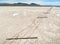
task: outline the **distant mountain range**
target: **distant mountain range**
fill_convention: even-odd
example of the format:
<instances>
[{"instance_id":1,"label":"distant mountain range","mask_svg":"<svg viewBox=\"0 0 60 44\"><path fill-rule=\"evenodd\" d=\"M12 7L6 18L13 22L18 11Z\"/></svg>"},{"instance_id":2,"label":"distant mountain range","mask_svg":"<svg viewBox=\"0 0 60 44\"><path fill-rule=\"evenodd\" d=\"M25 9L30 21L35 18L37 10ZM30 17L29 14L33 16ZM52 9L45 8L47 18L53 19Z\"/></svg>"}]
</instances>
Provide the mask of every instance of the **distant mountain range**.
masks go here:
<instances>
[{"instance_id":1,"label":"distant mountain range","mask_svg":"<svg viewBox=\"0 0 60 44\"><path fill-rule=\"evenodd\" d=\"M41 6L39 4L31 3L32 4L22 3L12 3L14 4L6 3L0 3L0 6Z\"/></svg>"},{"instance_id":2,"label":"distant mountain range","mask_svg":"<svg viewBox=\"0 0 60 44\"><path fill-rule=\"evenodd\" d=\"M12 3L14 4L6 3L0 3L0 6L36 6L47 7L60 7L60 6L54 5L42 5L34 3L26 4L28 3L22 3L18 2L20 3Z\"/></svg>"}]
</instances>

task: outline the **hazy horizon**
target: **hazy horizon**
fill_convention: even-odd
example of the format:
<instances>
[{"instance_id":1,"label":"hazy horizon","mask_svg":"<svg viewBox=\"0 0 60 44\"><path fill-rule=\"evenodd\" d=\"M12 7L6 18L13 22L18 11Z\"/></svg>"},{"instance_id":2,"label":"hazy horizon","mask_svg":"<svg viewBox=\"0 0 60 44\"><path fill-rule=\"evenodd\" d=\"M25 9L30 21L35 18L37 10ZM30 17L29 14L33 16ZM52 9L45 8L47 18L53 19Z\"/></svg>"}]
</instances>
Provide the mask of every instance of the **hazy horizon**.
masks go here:
<instances>
[{"instance_id":1,"label":"hazy horizon","mask_svg":"<svg viewBox=\"0 0 60 44\"><path fill-rule=\"evenodd\" d=\"M22 3L26 3L31 4L29 3L34 3L42 5L60 5L60 0L29 0L31 1L27 0L0 0L0 3L17 3L21 2Z\"/></svg>"}]
</instances>

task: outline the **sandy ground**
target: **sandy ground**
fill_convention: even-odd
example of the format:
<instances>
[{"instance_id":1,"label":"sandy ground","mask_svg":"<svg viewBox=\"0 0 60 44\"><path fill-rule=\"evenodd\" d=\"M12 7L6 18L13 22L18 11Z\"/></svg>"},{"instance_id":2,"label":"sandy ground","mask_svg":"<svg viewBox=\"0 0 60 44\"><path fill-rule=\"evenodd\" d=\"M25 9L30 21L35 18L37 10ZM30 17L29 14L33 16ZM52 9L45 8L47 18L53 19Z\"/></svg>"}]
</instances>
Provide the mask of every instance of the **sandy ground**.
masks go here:
<instances>
[{"instance_id":1,"label":"sandy ground","mask_svg":"<svg viewBox=\"0 0 60 44\"><path fill-rule=\"evenodd\" d=\"M0 44L60 44L60 7L53 7L51 8L53 9L49 10L51 7L21 7L17 6L13 7L15 6L9 7L10 6L6 7L8 6L1 7L0 5ZM26 39L22 40L24 39L20 40L22 39L18 40L5 40L8 38L21 38L22 37L38 37L38 39Z\"/></svg>"}]
</instances>

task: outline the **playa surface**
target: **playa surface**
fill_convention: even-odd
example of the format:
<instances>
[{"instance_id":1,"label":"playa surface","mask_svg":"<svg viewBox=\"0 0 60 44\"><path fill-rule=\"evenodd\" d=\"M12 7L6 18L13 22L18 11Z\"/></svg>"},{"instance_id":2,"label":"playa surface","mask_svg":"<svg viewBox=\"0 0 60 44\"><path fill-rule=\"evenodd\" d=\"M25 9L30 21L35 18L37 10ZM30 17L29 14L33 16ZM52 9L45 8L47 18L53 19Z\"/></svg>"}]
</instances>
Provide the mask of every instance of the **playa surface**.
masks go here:
<instances>
[{"instance_id":1,"label":"playa surface","mask_svg":"<svg viewBox=\"0 0 60 44\"><path fill-rule=\"evenodd\" d=\"M17 6L0 6L0 44L60 44L60 7L31 7ZM8 38L25 38L26 37L37 37L37 39L25 39L11 40L5 40Z\"/></svg>"}]
</instances>

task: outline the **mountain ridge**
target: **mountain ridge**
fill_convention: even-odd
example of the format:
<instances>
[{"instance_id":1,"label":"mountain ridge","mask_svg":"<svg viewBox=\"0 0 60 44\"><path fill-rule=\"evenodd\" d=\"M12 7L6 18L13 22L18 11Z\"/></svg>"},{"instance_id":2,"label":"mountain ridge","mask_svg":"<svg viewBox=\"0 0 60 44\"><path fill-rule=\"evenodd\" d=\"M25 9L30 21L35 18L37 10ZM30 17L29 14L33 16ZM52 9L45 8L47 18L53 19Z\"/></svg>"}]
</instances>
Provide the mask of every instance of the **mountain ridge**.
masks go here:
<instances>
[{"instance_id":1,"label":"mountain ridge","mask_svg":"<svg viewBox=\"0 0 60 44\"><path fill-rule=\"evenodd\" d=\"M46 7L60 7L60 5L42 5L34 3L29 3L31 4L26 3L22 3L20 2L18 3L0 3L0 6L35 6Z\"/></svg>"},{"instance_id":2,"label":"mountain ridge","mask_svg":"<svg viewBox=\"0 0 60 44\"><path fill-rule=\"evenodd\" d=\"M33 3L28 4L26 3L12 3L14 4L6 3L0 3L0 6L41 6L39 4Z\"/></svg>"}]
</instances>

